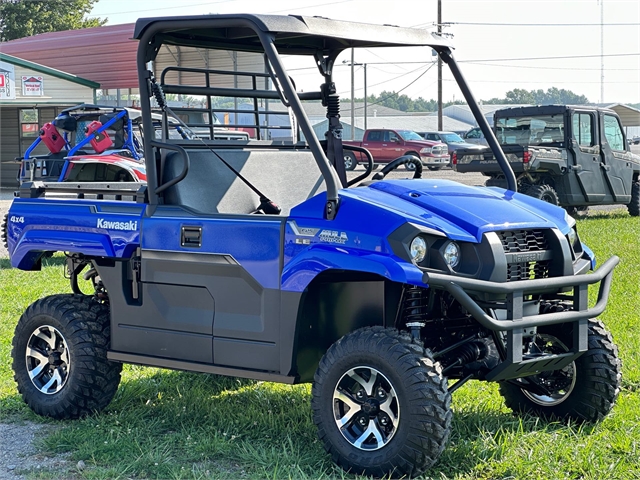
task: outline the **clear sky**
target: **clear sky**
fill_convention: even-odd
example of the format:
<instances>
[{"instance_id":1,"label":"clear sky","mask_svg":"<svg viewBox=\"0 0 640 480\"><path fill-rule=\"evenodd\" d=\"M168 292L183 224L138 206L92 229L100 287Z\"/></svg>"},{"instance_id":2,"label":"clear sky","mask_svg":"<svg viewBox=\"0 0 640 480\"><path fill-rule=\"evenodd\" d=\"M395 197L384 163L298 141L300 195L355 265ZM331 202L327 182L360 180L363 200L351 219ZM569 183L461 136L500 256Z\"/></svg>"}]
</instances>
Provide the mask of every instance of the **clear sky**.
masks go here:
<instances>
[{"instance_id":1,"label":"clear sky","mask_svg":"<svg viewBox=\"0 0 640 480\"><path fill-rule=\"evenodd\" d=\"M453 35L456 57L477 99L504 97L505 92L515 88L532 89L564 88L585 96L592 102L601 101L601 2L604 2L604 102L640 103L640 0L442 0L443 22L453 22L443 30ZM335 19L433 29L437 18L437 0L197 0L99 0L91 16L108 17L108 24L130 23L141 17L188 15L215 13L252 13L317 15ZM356 52L355 62L368 64L368 94L377 94L384 90L401 91L413 98L421 97L428 99L437 98L437 69L408 63L431 56L427 50L370 49ZM350 97L350 67L340 65L335 71L336 83L342 96ZM302 90L317 89L319 77L311 70L296 72L294 77ZM444 101L463 98L445 65ZM363 95L363 67L356 67L355 74L356 97ZM350 60L350 55L344 52L344 60Z\"/></svg>"}]
</instances>

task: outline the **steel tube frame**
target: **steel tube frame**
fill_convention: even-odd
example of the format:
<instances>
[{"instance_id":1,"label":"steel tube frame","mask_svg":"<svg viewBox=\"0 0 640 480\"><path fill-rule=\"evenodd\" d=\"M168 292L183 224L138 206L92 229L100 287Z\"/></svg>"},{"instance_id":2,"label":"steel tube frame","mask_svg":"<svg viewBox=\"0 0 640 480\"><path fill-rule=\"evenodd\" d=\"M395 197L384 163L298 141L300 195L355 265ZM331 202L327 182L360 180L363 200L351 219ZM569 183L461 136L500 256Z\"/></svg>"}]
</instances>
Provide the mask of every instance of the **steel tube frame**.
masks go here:
<instances>
[{"instance_id":1,"label":"steel tube frame","mask_svg":"<svg viewBox=\"0 0 640 480\"><path fill-rule=\"evenodd\" d=\"M574 276L500 283L459 277L431 272L424 273L423 282L429 286L444 289L460 302L479 323L491 330L500 331L569 322L594 317L602 313L606 307L612 279L613 269L619 262L618 256L613 256L605 262L592 274L578 275ZM551 288L555 289L572 287L578 292L582 286L594 284L601 282L596 303L593 308L588 308L586 302L578 301L578 310L528 316L515 315L507 320L498 320L486 314L482 308L477 304L465 290L508 295L508 304L514 304L528 292L534 292Z\"/></svg>"}]
</instances>

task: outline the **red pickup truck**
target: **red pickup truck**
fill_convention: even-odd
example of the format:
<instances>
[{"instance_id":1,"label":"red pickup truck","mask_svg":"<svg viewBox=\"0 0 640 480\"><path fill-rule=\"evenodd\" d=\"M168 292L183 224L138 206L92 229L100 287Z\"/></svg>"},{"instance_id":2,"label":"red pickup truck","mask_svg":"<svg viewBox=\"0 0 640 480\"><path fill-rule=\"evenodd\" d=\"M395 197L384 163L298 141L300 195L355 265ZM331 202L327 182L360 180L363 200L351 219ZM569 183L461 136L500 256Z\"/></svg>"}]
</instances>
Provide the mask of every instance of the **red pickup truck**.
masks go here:
<instances>
[{"instance_id":1,"label":"red pickup truck","mask_svg":"<svg viewBox=\"0 0 640 480\"><path fill-rule=\"evenodd\" d=\"M425 166L432 170L437 170L448 165L450 161L447 144L426 140L415 132L408 130L380 129L370 129L365 131L362 142L352 141L343 141L344 146L353 146L365 148L371 153L375 164L381 164L388 163L397 158L404 155L413 155L420 159ZM366 163L366 158L362 153L350 151L345 148L344 153L345 168L353 171L359 162ZM405 166L410 169L416 168L410 163Z\"/></svg>"}]
</instances>

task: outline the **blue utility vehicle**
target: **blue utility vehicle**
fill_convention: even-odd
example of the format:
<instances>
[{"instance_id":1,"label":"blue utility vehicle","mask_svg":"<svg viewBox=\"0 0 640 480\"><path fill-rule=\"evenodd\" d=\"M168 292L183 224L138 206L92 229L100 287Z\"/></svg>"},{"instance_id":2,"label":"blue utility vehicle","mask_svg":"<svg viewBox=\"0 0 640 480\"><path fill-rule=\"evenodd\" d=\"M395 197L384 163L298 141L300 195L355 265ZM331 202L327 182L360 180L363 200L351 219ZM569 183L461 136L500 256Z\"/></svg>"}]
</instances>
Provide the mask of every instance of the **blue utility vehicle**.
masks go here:
<instances>
[{"instance_id":1,"label":"blue utility vehicle","mask_svg":"<svg viewBox=\"0 0 640 480\"><path fill-rule=\"evenodd\" d=\"M153 131L152 102L162 109L162 138L144 137L147 185L126 182L79 185L24 183L1 227L13 267L36 271L47 252L65 252L73 294L56 294L34 302L19 319L13 342L13 368L21 396L36 413L59 419L80 417L108 406L118 387L122 362L287 383L313 382L311 405L319 437L334 461L347 470L372 475L417 476L437 461L451 434L451 394L471 379L498 382L506 403L513 411L580 421L598 421L610 412L619 393L621 368L615 343L597 316L605 310L617 257L609 258L597 268L593 253L580 241L575 221L561 208L516 192L516 178L463 78L447 40L423 30L353 23L314 17L241 14L140 19L135 26L143 131ZM334 65L345 49L412 46L430 64L432 48L448 64L502 168L509 190L466 186L448 180L421 179L422 164L411 155L393 160L372 178L373 160L366 148L342 146L339 97L333 78ZM270 103L280 102L291 111L291 141L253 140L171 139L167 131L172 113L164 94L200 96L211 106L236 98L254 100L257 131L264 131ZM298 92L284 62L298 56L319 72L319 90ZM320 101L327 109L328 133L319 141L303 109L303 101ZM366 172L348 181L344 165L344 148L364 154L369 159ZM387 180L386 174L409 161L414 163L413 179ZM588 304L588 286L600 284L596 303ZM80 278L91 281L92 292L83 293ZM106 194L119 194L122 201L101 199ZM71 192L84 198L59 197ZM307 142L296 141L301 130Z\"/></svg>"}]
</instances>

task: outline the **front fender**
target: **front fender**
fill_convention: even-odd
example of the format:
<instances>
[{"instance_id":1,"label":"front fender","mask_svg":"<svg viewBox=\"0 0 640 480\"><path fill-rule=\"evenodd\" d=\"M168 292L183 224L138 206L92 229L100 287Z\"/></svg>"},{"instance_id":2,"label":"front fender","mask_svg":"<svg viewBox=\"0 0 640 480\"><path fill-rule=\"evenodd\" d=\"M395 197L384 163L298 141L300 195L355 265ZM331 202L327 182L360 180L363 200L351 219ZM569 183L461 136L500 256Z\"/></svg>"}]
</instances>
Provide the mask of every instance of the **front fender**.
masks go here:
<instances>
[{"instance_id":1,"label":"front fender","mask_svg":"<svg viewBox=\"0 0 640 480\"><path fill-rule=\"evenodd\" d=\"M382 254L341 247L334 247L322 245L313 247L300 254L285 266L282 275L282 290L296 292L303 292L314 278L321 273L328 270L343 270L375 274L392 281L420 286L427 286L422 282L423 273L415 266L393 255Z\"/></svg>"}]
</instances>

